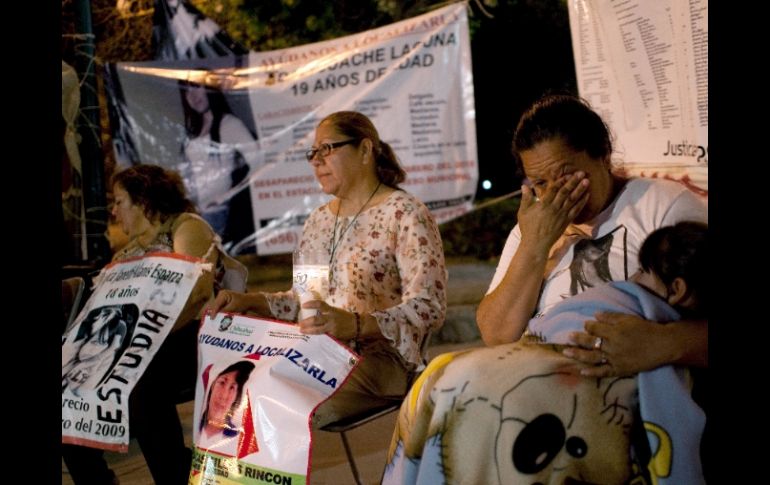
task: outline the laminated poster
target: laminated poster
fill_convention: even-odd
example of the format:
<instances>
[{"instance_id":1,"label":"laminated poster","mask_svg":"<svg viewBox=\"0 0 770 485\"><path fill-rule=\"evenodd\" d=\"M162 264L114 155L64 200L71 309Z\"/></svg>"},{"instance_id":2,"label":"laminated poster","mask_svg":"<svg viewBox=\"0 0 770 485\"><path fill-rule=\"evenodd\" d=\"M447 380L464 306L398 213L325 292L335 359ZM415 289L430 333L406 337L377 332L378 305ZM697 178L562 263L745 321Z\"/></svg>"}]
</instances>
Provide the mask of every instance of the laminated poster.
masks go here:
<instances>
[{"instance_id":1,"label":"laminated poster","mask_svg":"<svg viewBox=\"0 0 770 485\"><path fill-rule=\"evenodd\" d=\"M197 382L193 426L194 451L189 485L219 485L269 483L289 483L296 485L308 483L310 468L311 417L314 410L337 391L358 363L361 358L347 347L327 335L303 335L293 323L220 313L204 318L198 337L199 359L199 378Z\"/></svg>"},{"instance_id":2,"label":"laminated poster","mask_svg":"<svg viewBox=\"0 0 770 485\"><path fill-rule=\"evenodd\" d=\"M211 267L200 259L168 253L155 253L150 255L110 264L103 269L97 278L93 292L72 326L62 337L62 443L75 444L115 451L127 452L129 439L128 404L129 394L174 325L203 270Z\"/></svg>"}]
</instances>

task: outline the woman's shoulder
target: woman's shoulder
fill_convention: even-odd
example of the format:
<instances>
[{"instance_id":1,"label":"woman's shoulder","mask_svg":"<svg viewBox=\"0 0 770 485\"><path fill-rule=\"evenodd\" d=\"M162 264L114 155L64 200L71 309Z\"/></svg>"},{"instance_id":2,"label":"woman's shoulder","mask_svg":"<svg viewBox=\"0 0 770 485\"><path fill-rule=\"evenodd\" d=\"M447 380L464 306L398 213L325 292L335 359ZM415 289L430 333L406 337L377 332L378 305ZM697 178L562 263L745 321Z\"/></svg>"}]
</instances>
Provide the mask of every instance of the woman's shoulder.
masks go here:
<instances>
[{"instance_id":1,"label":"woman's shoulder","mask_svg":"<svg viewBox=\"0 0 770 485\"><path fill-rule=\"evenodd\" d=\"M308 230L315 231L332 224L335 216L330 206L331 204L331 200L313 209L303 223L303 233Z\"/></svg>"},{"instance_id":2,"label":"woman's shoulder","mask_svg":"<svg viewBox=\"0 0 770 485\"><path fill-rule=\"evenodd\" d=\"M225 113L222 117L220 121L220 126L240 126L244 125L243 121L239 118L231 113Z\"/></svg>"},{"instance_id":3,"label":"woman's shoulder","mask_svg":"<svg viewBox=\"0 0 770 485\"><path fill-rule=\"evenodd\" d=\"M171 224L171 231L175 252L180 252L194 256L202 257L210 252L210 248L216 241L216 234L207 222L199 215L192 213L181 213L175 217Z\"/></svg>"},{"instance_id":4,"label":"woman's shoulder","mask_svg":"<svg viewBox=\"0 0 770 485\"><path fill-rule=\"evenodd\" d=\"M307 221L325 217L334 216L334 214L331 208L331 202L333 201L329 201L313 209L308 216L306 220Z\"/></svg>"},{"instance_id":5,"label":"woman's shoulder","mask_svg":"<svg viewBox=\"0 0 770 485\"><path fill-rule=\"evenodd\" d=\"M220 121L220 136L222 142L233 143L245 143L245 142L254 140L254 135L246 125L243 120L230 113L225 113Z\"/></svg>"},{"instance_id":6,"label":"woman's shoulder","mask_svg":"<svg viewBox=\"0 0 770 485\"><path fill-rule=\"evenodd\" d=\"M169 221L170 225L170 230L172 234L176 234L179 229L183 229L185 231L191 231L209 233L213 233L213 230L206 220L198 214L189 212L184 212L171 217Z\"/></svg>"},{"instance_id":7,"label":"woman's shoulder","mask_svg":"<svg viewBox=\"0 0 770 485\"><path fill-rule=\"evenodd\" d=\"M427 207L419 198L412 194L403 190L394 190L384 202L383 205L397 211L400 210L409 213L429 213L429 209Z\"/></svg>"},{"instance_id":8,"label":"woman's shoulder","mask_svg":"<svg viewBox=\"0 0 770 485\"><path fill-rule=\"evenodd\" d=\"M673 224L681 220L689 220L708 221L708 205L707 201L679 182L668 180L641 178L630 179L618 199L612 212L619 217L629 217L638 221L644 220L651 224L650 230L657 228L661 224Z\"/></svg>"},{"instance_id":9,"label":"woman's shoulder","mask_svg":"<svg viewBox=\"0 0 770 485\"><path fill-rule=\"evenodd\" d=\"M641 177L635 177L628 180L625 192L634 197L643 195L658 198L675 198L684 193L690 192L690 190L682 184L675 181L663 179L657 179Z\"/></svg>"}]
</instances>

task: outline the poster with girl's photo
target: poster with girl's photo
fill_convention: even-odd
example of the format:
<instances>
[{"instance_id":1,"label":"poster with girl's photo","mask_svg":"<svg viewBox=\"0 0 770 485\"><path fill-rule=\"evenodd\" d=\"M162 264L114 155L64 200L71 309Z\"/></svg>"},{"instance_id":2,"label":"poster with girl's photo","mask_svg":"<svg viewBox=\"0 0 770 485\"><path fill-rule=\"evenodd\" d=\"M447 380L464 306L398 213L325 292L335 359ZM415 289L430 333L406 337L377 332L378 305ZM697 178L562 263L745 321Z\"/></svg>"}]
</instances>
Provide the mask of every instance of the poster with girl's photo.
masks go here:
<instances>
[{"instance_id":1,"label":"poster with girl's photo","mask_svg":"<svg viewBox=\"0 0 770 485\"><path fill-rule=\"evenodd\" d=\"M130 259L108 265L97 276L92 294L68 331L62 335L62 442L115 451L127 452L130 433L128 406L130 393L166 338L184 307L199 277L209 269L203 261L196 258L167 253L153 253L152 255Z\"/></svg>"},{"instance_id":2,"label":"poster with girl's photo","mask_svg":"<svg viewBox=\"0 0 770 485\"><path fill-rule=\"evenodd\" d=\"M198 335L198 379L193 420L194 457L190 477L190 484L308 483L310 461L311 415L318 406L336 392L358 364L360 356L328 335L302 335L294 324L239 315L218 313L204 318Z\"/></svg>"}]
</instances>

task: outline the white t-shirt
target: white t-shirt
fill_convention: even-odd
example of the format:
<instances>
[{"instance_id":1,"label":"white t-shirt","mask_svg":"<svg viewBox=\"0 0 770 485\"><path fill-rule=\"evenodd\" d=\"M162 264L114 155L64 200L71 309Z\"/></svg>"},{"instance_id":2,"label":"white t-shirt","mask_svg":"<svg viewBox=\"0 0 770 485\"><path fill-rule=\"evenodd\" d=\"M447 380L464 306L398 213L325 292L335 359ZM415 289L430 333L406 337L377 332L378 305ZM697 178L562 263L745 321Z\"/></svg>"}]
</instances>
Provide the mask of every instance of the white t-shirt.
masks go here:
<instances>
[{"instance_id":1,"label":"white t-shirt","mask_svg":"<svg viewBox=\"0 0 770 485\"><path fill-rule=\"evenodd\" d=\"M638 270L638 252L647 235L656 229L683 221L708 222L708 203L680 184L668 180L636 178L628 181L612 204L590 222L569 227L551 250L544 277L544 282L537 308L537 315L541 314L555 304L592 286L607 281L626 280ZM502 280L521 241L521 232L518 223L509 235L487 294L493 291Z\"/></svg>"},{"instance_id":2,"label":"white t-shirt","mask_svg":"<svg viewBox=\"0 0 770 485\"><path fill-rule=\"evenodd\" d=\"M241 120L230 114L225 114L220 123L220 141L216 142L211 139L210 133L185 141L184 150L185 159L190 165L188 174L190 179L188 185L192 196L202 209L212 204L222 203L224 196L232 186L231 172L236 169L238 164L237 157L249 165L251 171L261 164L261 151L257 142Z\"/></svg>"}]
</instances>

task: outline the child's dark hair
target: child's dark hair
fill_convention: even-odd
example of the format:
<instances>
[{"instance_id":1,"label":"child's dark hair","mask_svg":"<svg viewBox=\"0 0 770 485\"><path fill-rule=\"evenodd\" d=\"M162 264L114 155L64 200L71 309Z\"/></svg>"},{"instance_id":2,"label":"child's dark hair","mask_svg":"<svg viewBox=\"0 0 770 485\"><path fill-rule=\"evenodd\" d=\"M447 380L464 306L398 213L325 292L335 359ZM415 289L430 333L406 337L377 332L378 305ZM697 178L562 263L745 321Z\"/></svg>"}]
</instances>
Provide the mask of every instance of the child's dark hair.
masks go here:
<instances>
[{"instance_id":1,"label":"child's dark hair","mask_svg":"<svg viewBox=\"0 0 770 485\"><path fill-rule=\"evenodd\" d=\"M689 310L692 316L700 316L704 317L708 315L708 306L706 265L708 260L708 249L707 240L708 224L687 221L660 228L652 232L643 243L639 253L639 263L641 268L656 275L669 288L675 278L680 277L686 282L688 292L695 304Z\"/></svg>"}]
</instances>

